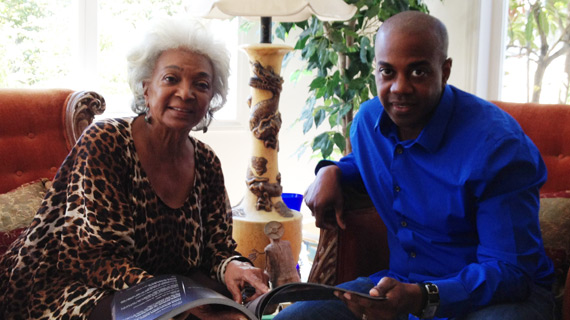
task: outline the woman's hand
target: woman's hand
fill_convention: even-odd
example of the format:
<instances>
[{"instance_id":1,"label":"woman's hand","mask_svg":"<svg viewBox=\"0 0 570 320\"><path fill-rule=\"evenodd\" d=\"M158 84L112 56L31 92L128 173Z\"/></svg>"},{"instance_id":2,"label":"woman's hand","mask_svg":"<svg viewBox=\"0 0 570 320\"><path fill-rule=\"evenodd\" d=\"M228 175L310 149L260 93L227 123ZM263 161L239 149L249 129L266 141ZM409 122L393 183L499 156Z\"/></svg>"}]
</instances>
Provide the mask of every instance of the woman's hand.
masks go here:
<instances>
[{"instance_id":1,"label":"woman's hand","mask_svg":"<svg viewBox=\"0 0 570 320\"><path fill-rule=\"evenodd\" d=\"M409 284L400 282L392 278L384 277L378 283L375 287L370 290L369 295L379 297L385 297L388 299L376 301L348 293L342 294L336 291L335 295L346 304L351 311L359 318L366 319L376 319L380 320L387 319L393 319L402 314L420 314L422 306L422 294L420 288L417 284Z\"/></svg>"},{"instance_id":2,"label":"woman's hand","mask_svg":"<svg viewBox=\"0 0 570 320\"><path fill-rule=\"evenodd\" d=\"M246 262L234 260L227 265L224 277L227 288L233 296L233 300L241 304L242 302L242 290L248 285L255 289L255 294L247 299L248 302L269 291L268 283L269 277L262 269L257 268Z\"/></svg>"}]
</instances>

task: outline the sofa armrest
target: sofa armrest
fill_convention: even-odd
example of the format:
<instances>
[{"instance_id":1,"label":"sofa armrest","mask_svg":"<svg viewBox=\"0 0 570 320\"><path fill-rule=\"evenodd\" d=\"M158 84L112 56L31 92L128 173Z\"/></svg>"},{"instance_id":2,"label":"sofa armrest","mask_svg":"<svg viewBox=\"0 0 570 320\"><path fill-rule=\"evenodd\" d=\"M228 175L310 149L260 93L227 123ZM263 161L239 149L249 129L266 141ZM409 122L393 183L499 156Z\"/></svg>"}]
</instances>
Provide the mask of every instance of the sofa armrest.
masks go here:
<instances>
[{"instance_id":1,"label":"sofa armrest","mask_svg":"<svg viewBox=\"0 0 570 320\"><path fill-rule=\"evenodd\" d=\"M98 93L91 91L79 91L71 94L68 98L66 104L66 108L64 111L64 122L66 129L66 140L70 149L79 138L85 129L94 119L95 115L101 115L105 110L106 105L104 98Z\"/></svg>"},{"instance_id":2,"label":"sofa armrest","mask_svg":"<svg viewBox=\"0 0 570 320\"><path fill-rule=\"evenodd\" d=\"M351 189L343 190L345 204L344 215L346 226L345 230L337 229L333 230L321 229L318 246L308 280L310 282L334 285L355 279L360 276L368 276L380 270L387 269L389 265L389 251L387 243L386 228L383 222L367 194Z\"/></svg>"}]
</instances>

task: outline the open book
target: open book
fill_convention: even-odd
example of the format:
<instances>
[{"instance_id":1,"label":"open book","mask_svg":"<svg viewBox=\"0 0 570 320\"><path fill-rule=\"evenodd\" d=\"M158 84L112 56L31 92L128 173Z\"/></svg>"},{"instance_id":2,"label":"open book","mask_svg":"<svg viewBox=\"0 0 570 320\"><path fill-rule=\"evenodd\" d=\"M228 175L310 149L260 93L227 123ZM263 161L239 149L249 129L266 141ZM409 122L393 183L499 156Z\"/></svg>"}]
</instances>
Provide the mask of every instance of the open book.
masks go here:
<instances>
[{"instance_id":1,"label":"open book","mask_svg":"<svg viewBox=\"0 0 570 320\"><path fill-rule=\"evenodd\" d=\"M239 311L249 319L254 320L261 319L267 306L287 302L314 300L326 300L337 299L333 291L349 292L375 300L382 300L386 298L372 297L366 294L354 292L336 287L312 283L291 283L280 286L244 305L238 304L230 298L203 285L201 281L196 281L191 278L175 275L162 275L147 280L125 290L115 293L113 300L113 319L118 320L137 320L170 319L190 309L205 305L225 305Z\"/></svg>"}]
</instances>

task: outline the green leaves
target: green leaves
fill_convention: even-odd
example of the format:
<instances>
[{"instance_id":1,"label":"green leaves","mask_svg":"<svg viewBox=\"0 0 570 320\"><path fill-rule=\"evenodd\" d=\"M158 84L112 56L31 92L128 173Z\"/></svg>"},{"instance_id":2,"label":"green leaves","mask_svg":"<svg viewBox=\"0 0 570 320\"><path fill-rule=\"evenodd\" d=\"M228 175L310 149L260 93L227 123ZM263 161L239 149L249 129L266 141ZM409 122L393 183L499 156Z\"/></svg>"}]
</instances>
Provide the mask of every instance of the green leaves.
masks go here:
<instances>
[{"instance_id":1,"label":"green leaves","mask_svg":"<svg viewBox=\"0 0 570 320\"><path fill-rule=\"evenodd\" d=\"M314 117L315 126L318 127L324 120L326 116L327 115L325 110L321 108L316 111Z\"/></svg>"},{"instance_id":2,"label":"green leaves","mask_svg":"<svg viewBox=\"0 0 570 320\"><path fill-rule=\"evenodd\" d=\"M317 77L312 81L310 85L310 89L313 90L323 87L326 83L326 78L324 77Z\"/></svg>"},{"instance_id":3,"label":"green leaves","mask_svg":"<svg viewBox=\"0 0 570 320\"><path fill-rule=\"evenodd\" d=\"M288 33L290 29L286 29L283 25L284 24L279 24L275 29L274 33L276 37L277 37L284 40L287 36Z\"/></svg>"},{"instance_id":4,"label":"green leaves","mask_svg":"<svg viewBox=\"0 0 570 320\"><path fill-rule=\"evenodd\" d=\"M360 61L363 63L372 63L372 57L369 58L369 51L373 51L371 49L370 39L367 37L362 37L360 43Z\"/></svg>"},{"instance_id":5,"label":"green leaves","mask_svg":"<svg viewBox=\"0 0 570 320\"><path fill-rule=\"evenodd\" d=\"M325 159L329 158L333 150L334 143L332 139L331 138L331 134L334 135L334 132L326 132L321 134L314 138L312 147L313 151L320 150L323 157Z\"/></svg>"},{"instance_id":6,"label":"green leaves","mask_svg":"<svg viewBox=\"0 0 570 320\"><path fill-rule=\"evenodd\" d=\"M334 150L335 145L342 153L346 149L345 137L341 134L334 131L328 131L318 135L318 136L314 138L312 146L313 151L320 151L323 159L329 159Z\"/></svg>"},{"instance_id":7,"label":"green leaves","mask_svg":"<svg viewBox=\"0 0 570 320\"><path fill-rule=\"evenodd\" d=\"M340 150L343 153L346 147L345 137L341 134L337 132L334 132L333 136L333 140L335 144ZM323 158L325 155L326 154L323 154Z\"/></svg>"}]
</instances>

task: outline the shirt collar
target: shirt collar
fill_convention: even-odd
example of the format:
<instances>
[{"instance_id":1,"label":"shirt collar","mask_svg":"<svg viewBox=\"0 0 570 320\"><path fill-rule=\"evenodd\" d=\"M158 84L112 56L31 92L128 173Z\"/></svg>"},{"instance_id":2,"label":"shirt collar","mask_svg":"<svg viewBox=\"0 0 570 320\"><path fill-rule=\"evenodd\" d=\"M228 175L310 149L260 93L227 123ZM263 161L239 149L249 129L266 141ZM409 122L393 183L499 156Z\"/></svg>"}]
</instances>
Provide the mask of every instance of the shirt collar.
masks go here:
<instances>
[{"instance_id":1,"label":"shirt collar","mask_svg":"<svg viewBox=\"0 0 570 320\"><path fill-rule=\"evenodd\" d=\"M441 143L449 121L453 112L453 93L450 85L446 85L441 99L432 117L420 134L410 145L418 143L431 152L435 152ZM394 139L398 142L396 126L389 117L387 113L383 110L378 119L375 126L375 130L379 130L385 137Z\"/></svg>"}]
</instances>

